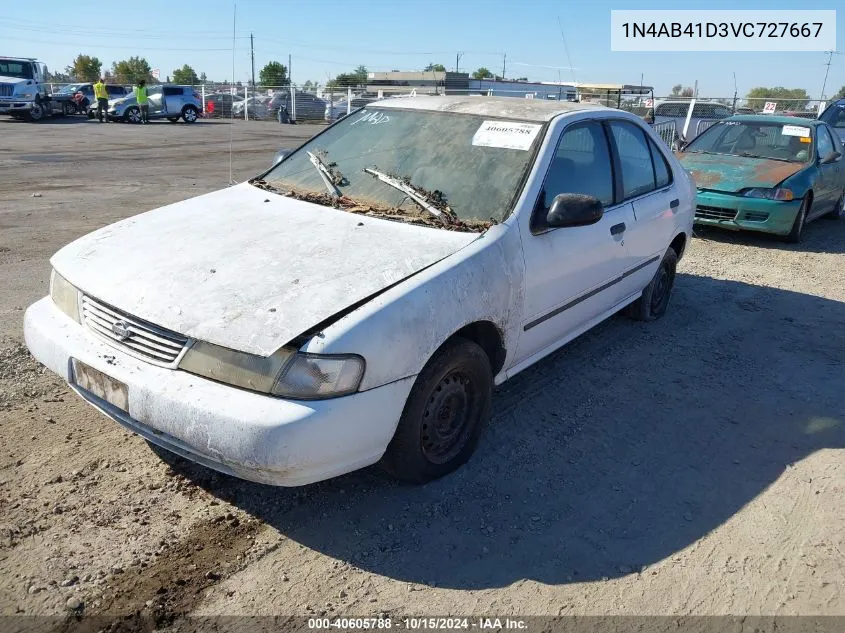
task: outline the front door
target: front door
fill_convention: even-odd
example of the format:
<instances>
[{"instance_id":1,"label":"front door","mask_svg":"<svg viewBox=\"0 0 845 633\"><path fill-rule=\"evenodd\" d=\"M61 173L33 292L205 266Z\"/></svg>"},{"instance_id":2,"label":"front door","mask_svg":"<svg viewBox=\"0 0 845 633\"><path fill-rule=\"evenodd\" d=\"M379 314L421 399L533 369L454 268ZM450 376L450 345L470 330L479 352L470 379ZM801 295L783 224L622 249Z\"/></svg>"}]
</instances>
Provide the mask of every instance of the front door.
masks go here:
<instances>
[{"instance_id":1,"label":"front door","mask_svg":"<svg viewBox=\"0 0 845 633\"><path fill-rule=\"evenodd\" d=\"M625 232L634 222L632 204L615 202L613 173L609 142L602 123L594 121L573 123L562 132L536 205L530 231L522 239L525 261L525 289L523 318L516 360L523 363L547 353L584 329L622 300L619 279L626 258ZM545 217L555 196L561 193L581 193L595 196L606 208L600 221L592 225L549 229L543 227Z\"/></svg>"},{"instance_id":2,"label":"front door","mask_svg":"<svg viewBox=\"0 0 845 633\"><path fill-rule=\"evenodd\" d=\"M161 90L157 90L154 92L148 92L148 108L150 117L162 116L164 111L163 98Z\"/></svg>"}]
</instances>

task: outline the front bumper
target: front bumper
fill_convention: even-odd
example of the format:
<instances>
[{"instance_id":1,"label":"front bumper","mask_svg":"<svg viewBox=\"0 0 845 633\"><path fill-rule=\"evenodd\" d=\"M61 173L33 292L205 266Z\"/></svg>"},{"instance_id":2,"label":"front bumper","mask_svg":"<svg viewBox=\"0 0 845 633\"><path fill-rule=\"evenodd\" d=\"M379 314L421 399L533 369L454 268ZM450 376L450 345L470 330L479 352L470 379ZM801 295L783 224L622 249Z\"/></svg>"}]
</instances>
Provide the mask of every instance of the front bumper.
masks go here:
<instances>
[{"instance_id":1,"label":"front bumper","mask_svg":"<svg viewBox=\"0 0 845 633\"><path fill-rule=\"evenodd\" d=\"M802 200L780 201L752 198L714 192L698 192L697 197L694 224L716 226L732 230L744 230L786 235L790 232L801 206Z\"/></svg>"},{"instance_id":2,"label":"front bumper","mask_svg":"<svg viewBox=\"0 0 845 633\"><path fill-rule=\"evenodd\" d=\"M413 382L413 377L341 398L313 402L291 401L245 391L183 372L154 366L126 355L59 311L48 296L28 307L23 325L26 343L35 358L66 380L80 396L111 418L155 444L205 466L244 479L272 485L295 486L326 479L373 464L380 459L392 437ZM78 360L128 385L128 414L75 384L71 359Z\"/></svg>"},{"instance_id":3,"label":"front bumper","mask_svg":"<svg viewBox=\"0 0 845 633\"><path fill-rule=\"evenodd\" d=\"M33 108L34 102L32 101L4 101L0 103L0 114L6 114L14 112L28 112Z\"/></svg>"}]
</instances>

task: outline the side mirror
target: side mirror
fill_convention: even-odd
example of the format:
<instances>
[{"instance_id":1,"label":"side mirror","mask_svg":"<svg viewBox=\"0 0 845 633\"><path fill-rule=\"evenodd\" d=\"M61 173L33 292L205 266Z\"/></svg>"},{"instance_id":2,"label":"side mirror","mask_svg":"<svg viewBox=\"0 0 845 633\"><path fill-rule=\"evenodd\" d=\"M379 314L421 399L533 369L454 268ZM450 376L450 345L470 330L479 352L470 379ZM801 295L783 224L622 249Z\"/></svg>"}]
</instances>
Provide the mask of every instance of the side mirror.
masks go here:
<instances>
[{"instance_id":1,"label":"side mirror","mask_svg":"<svg viewBox=\"0 0 845 633\"><path fill-rule=\"evenodd\" d=\"M833 151L820 159L820 164L827 164L832 163L836 161L841 157L841 153L837 151Z\"/></svg>"},{"instance_id":2,"label":"side mirror","mask_svg":"<svg viewBox=\"0 0 845 633\"><path fill-rule=\"evenodd\" d=\"M552 227L569 227L590 225L599 221L603 215L603 206L597 198L589 195L570 193L562 193L555 197L546 218L547 226Z\"/></svg>"}]
</instances>

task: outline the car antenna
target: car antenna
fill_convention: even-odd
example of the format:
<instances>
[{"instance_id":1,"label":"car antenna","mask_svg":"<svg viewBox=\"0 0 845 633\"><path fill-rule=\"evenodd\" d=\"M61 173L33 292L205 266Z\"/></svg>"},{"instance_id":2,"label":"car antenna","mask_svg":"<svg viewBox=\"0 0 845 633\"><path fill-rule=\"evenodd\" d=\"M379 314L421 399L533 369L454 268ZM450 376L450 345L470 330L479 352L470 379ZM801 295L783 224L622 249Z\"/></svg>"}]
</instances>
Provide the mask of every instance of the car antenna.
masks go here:
<instances>
[{"instance_id":1,"label":"car antenna","mask_svg":"<svg viewBox=\"0 0 845 633\"><path fill-rule=\"evenodd\" d=\"M235 81L235 57L236 35L236 3L233 3L233 29L232 52L232 91L234 91ZM233 127L234 123L233 118L233 111L232 113L232 119L229 123L230 127L229 150L229 186L236 184L233 179L232 161L233 151ZM234 103L234 99L232 99L232 103Z\"/></svg>"}]
</instances>

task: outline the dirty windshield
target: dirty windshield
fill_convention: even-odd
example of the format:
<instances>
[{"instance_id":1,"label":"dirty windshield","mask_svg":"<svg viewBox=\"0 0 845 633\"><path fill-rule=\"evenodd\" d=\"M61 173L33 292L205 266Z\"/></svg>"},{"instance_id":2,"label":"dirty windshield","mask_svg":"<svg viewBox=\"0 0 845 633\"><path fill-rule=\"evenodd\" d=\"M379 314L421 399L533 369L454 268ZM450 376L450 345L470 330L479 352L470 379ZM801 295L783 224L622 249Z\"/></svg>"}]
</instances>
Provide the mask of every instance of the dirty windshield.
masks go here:
<instances>
[{"instance_id":1,"label":"dirty windshield","mask_svg":"<svg viewBox=\"0 0 845 633\"><path fill-rule=\"evenodd\" d=\"M813 132L811 126L796 124L786 124L773 122L723 121L714 125L692 141L685 149L685 152L723 154L779 160L790 162L807 162L811 156Z\"/></svg>"},{"instance_id":2,"label":"dirty windshield","mask_svg":"<svg viewBox=\"0 0 845 633\"><path fill-rule=\"evenodd\" d=\"M264 177L266 184L280 192L293 191L293 195L316 202L353 210L368 209L370 214L399 219L414 217L422 223L447 227L482 230L492 223L501 221L508 213L532 156L531 148L539 141L541 125L516 121L491 121L477 116L425 111L398 110L370 107L351 115L299 149Z\"/></svg>"}]
</instances>

